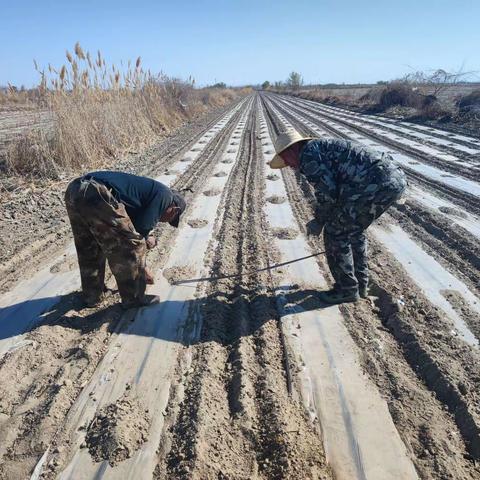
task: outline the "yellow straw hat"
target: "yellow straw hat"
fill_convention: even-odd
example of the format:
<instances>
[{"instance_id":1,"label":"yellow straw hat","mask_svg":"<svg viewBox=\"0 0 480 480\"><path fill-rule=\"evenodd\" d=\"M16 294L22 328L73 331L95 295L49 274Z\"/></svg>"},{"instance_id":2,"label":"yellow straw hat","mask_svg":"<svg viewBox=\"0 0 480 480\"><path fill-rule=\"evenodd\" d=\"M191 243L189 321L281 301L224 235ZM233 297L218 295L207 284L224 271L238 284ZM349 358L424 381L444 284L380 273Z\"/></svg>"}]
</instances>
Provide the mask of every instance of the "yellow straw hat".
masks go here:
<instances>
[{"instance_id":1,"label":"yellow straw hat","mask_svg":"<svg viewBox=\"0 0 480 480\"><path fill-rule=\"evenodd\" d=\"M310 140L314 137L304 137L294 130L288 130L290 131L283 132L278 135L274 143L274 146L276 154L273 158L269 163L269 166L273 169L278 169L286 167L287 165L283 159L278 155L296 143L307 140Z\"/></svg>"}]
</instances>

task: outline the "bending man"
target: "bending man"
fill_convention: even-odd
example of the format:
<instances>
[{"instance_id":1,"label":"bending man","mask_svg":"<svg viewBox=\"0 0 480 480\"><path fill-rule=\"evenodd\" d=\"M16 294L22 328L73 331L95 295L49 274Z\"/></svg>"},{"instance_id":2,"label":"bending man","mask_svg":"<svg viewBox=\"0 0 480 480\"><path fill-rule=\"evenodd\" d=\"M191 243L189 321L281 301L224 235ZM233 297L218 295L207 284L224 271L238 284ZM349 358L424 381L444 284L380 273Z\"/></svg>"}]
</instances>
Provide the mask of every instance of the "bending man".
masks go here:
<instances>
[{"instance_id":1,"label":"bending man","mask_svg":"<svg viewBox=\"0 0 480 480\"><path fill-rule=\"evenodd\" d=\"M278 136L275 143L276 155L270 163L271 168L282 168L288 166L298 170L314 188L317 203L316 210L316 218L324 232L324 239L327 261L335 283L333 289L320 293L321 301L332 304L357 301L359 297L366 298L368 294L367 242L365 232L368 226L402 196L407 184L403 171L395 164L390 156L364 147L360 144L340 139L321 139L303 138L297 132L289 131Z\"/></svg>"},{"instance_id":2,"label":"bending man","mask_svg":"<svg viewBox=\"0 0 480 480\"><path fill-rule=\"evenodd\" d=\"M152 179L114 171L91 172L74 180L68 186L65 196L66 206L72 229L79 263L83 293L88 306L94 306L101 301L104 289L105 265L107 258L111 270L117 282L123 309L144 306L159 302L159 296L145 296L146 284L153 284L153 278L146 268L146 250L156 246L156 239L149 234L158 222L167 222L174 227L178 227L180 217L186 206L184 199L179 193Z\"/></svg>"}]
</instances>

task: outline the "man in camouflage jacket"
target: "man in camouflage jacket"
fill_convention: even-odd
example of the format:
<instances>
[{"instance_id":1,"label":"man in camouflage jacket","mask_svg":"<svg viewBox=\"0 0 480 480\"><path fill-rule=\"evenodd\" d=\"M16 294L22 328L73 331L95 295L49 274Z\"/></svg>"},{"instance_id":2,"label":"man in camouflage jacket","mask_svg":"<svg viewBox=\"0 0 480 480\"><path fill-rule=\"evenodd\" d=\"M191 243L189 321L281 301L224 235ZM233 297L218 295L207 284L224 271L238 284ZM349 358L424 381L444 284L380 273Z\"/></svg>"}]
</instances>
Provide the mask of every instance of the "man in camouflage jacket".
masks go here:
<instances>
[{"instance_id":1,"label":"man in camouflage jacket","mask_svg":"<svg viewBox=\"0 0 480 480\"><path fill-rule=\"evenodd\" d=\"M270 163L271 168L280 168L290 166L300 171L314 188L317 204L316 211L316 218L324 230L324 239L327 261L335 282L333 290L319 293L321 300L329 304L357 301L359 297L366 298L368 293L367 241L365 234L367 227L401 197L407 185L405 175L389 155L372 150L358 143L333 138L305 139L292 130L279 135L275 144L277 154Z\"/></svg>"}]
</instances>

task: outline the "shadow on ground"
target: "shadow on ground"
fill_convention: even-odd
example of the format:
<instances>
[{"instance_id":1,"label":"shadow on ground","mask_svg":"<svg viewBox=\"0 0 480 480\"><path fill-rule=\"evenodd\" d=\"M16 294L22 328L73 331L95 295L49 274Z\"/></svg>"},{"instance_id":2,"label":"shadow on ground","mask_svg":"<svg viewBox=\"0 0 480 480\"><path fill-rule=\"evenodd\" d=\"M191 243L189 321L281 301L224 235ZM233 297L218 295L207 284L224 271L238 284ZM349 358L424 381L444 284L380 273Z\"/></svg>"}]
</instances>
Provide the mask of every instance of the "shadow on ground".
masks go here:
<instances>
[{"instance_id":1,"label":"shadow on ground","mask_svg":"<svg viewBox=\"0 0 480 480\"><path fill-rule=\"evenodd\" d=\"M272 318L280 318L284 315L325 308L317 298L315 290L281 286L282 294L256 294L238 287L231 296L216 294L185 301L164 300L157 305L125 311L120 307L118 295L110 294L98 308L86 308L79 292L73 292L62 296L32 299L0 309L0 341L33 331L40 327L57 325L78 330L83 334L89 333L107 322L109 332L119 331L126 334L147 336L188 345L201 341L211 340L210 335L200 335L201 318L206 314L218 314L222 318L236 317L237 299L242 298L242 307L254 321L247 322L248 328L242 331L242 336L250 335L262 325L256 320ZM272 305L273 315L254 314L259 305ZM233 335L227 335L229 343L236 340L234 332L241 331L233 326Z\"/></svg>"}]
</instances>

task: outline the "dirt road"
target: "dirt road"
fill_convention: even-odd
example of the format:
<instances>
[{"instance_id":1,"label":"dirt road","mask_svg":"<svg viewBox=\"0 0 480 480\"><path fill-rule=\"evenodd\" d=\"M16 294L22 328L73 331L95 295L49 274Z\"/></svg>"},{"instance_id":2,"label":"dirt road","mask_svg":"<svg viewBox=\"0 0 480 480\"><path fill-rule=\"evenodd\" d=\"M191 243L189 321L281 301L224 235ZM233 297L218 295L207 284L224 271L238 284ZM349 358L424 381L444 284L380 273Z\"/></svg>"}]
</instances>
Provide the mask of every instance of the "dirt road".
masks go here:
<instances>
[{"instance_id":1,"label":"dirt road","mask_svg":"<svg viewBox=\"0 0 480 480\"><path fill-rule=\"evenodd\" d=\"M119 478L274 479L475 479L480 477L480 295L479 140L370 116L366 117L301 99L261 93L248 96L164 159L150 163L150 174L170 186L191 188L187 211L179 229L165 228L159 234L159 247L149 255L148 264L158 273L150 292L162 295L161 305L123 314L114 294L98 309L80 309L76 294L80 282L72 244L32 265L26 281L14 281L16 265L10 268L6 291L0 298L0 478L67 479ZM404 167L410 181L406 204L393 207L370 231L372 282L371 297L356 304L321 309L314 293L332 282L322 255L270 271L257 269L323 250L322 240L305 227L312 218L310 187L291 171L271 172L266 164L273 154L272 138L289 127L310 135L348 137L389 153ZM242 274L235 278L187 282L224 274Z\"/></svg>"}]
</instances>

